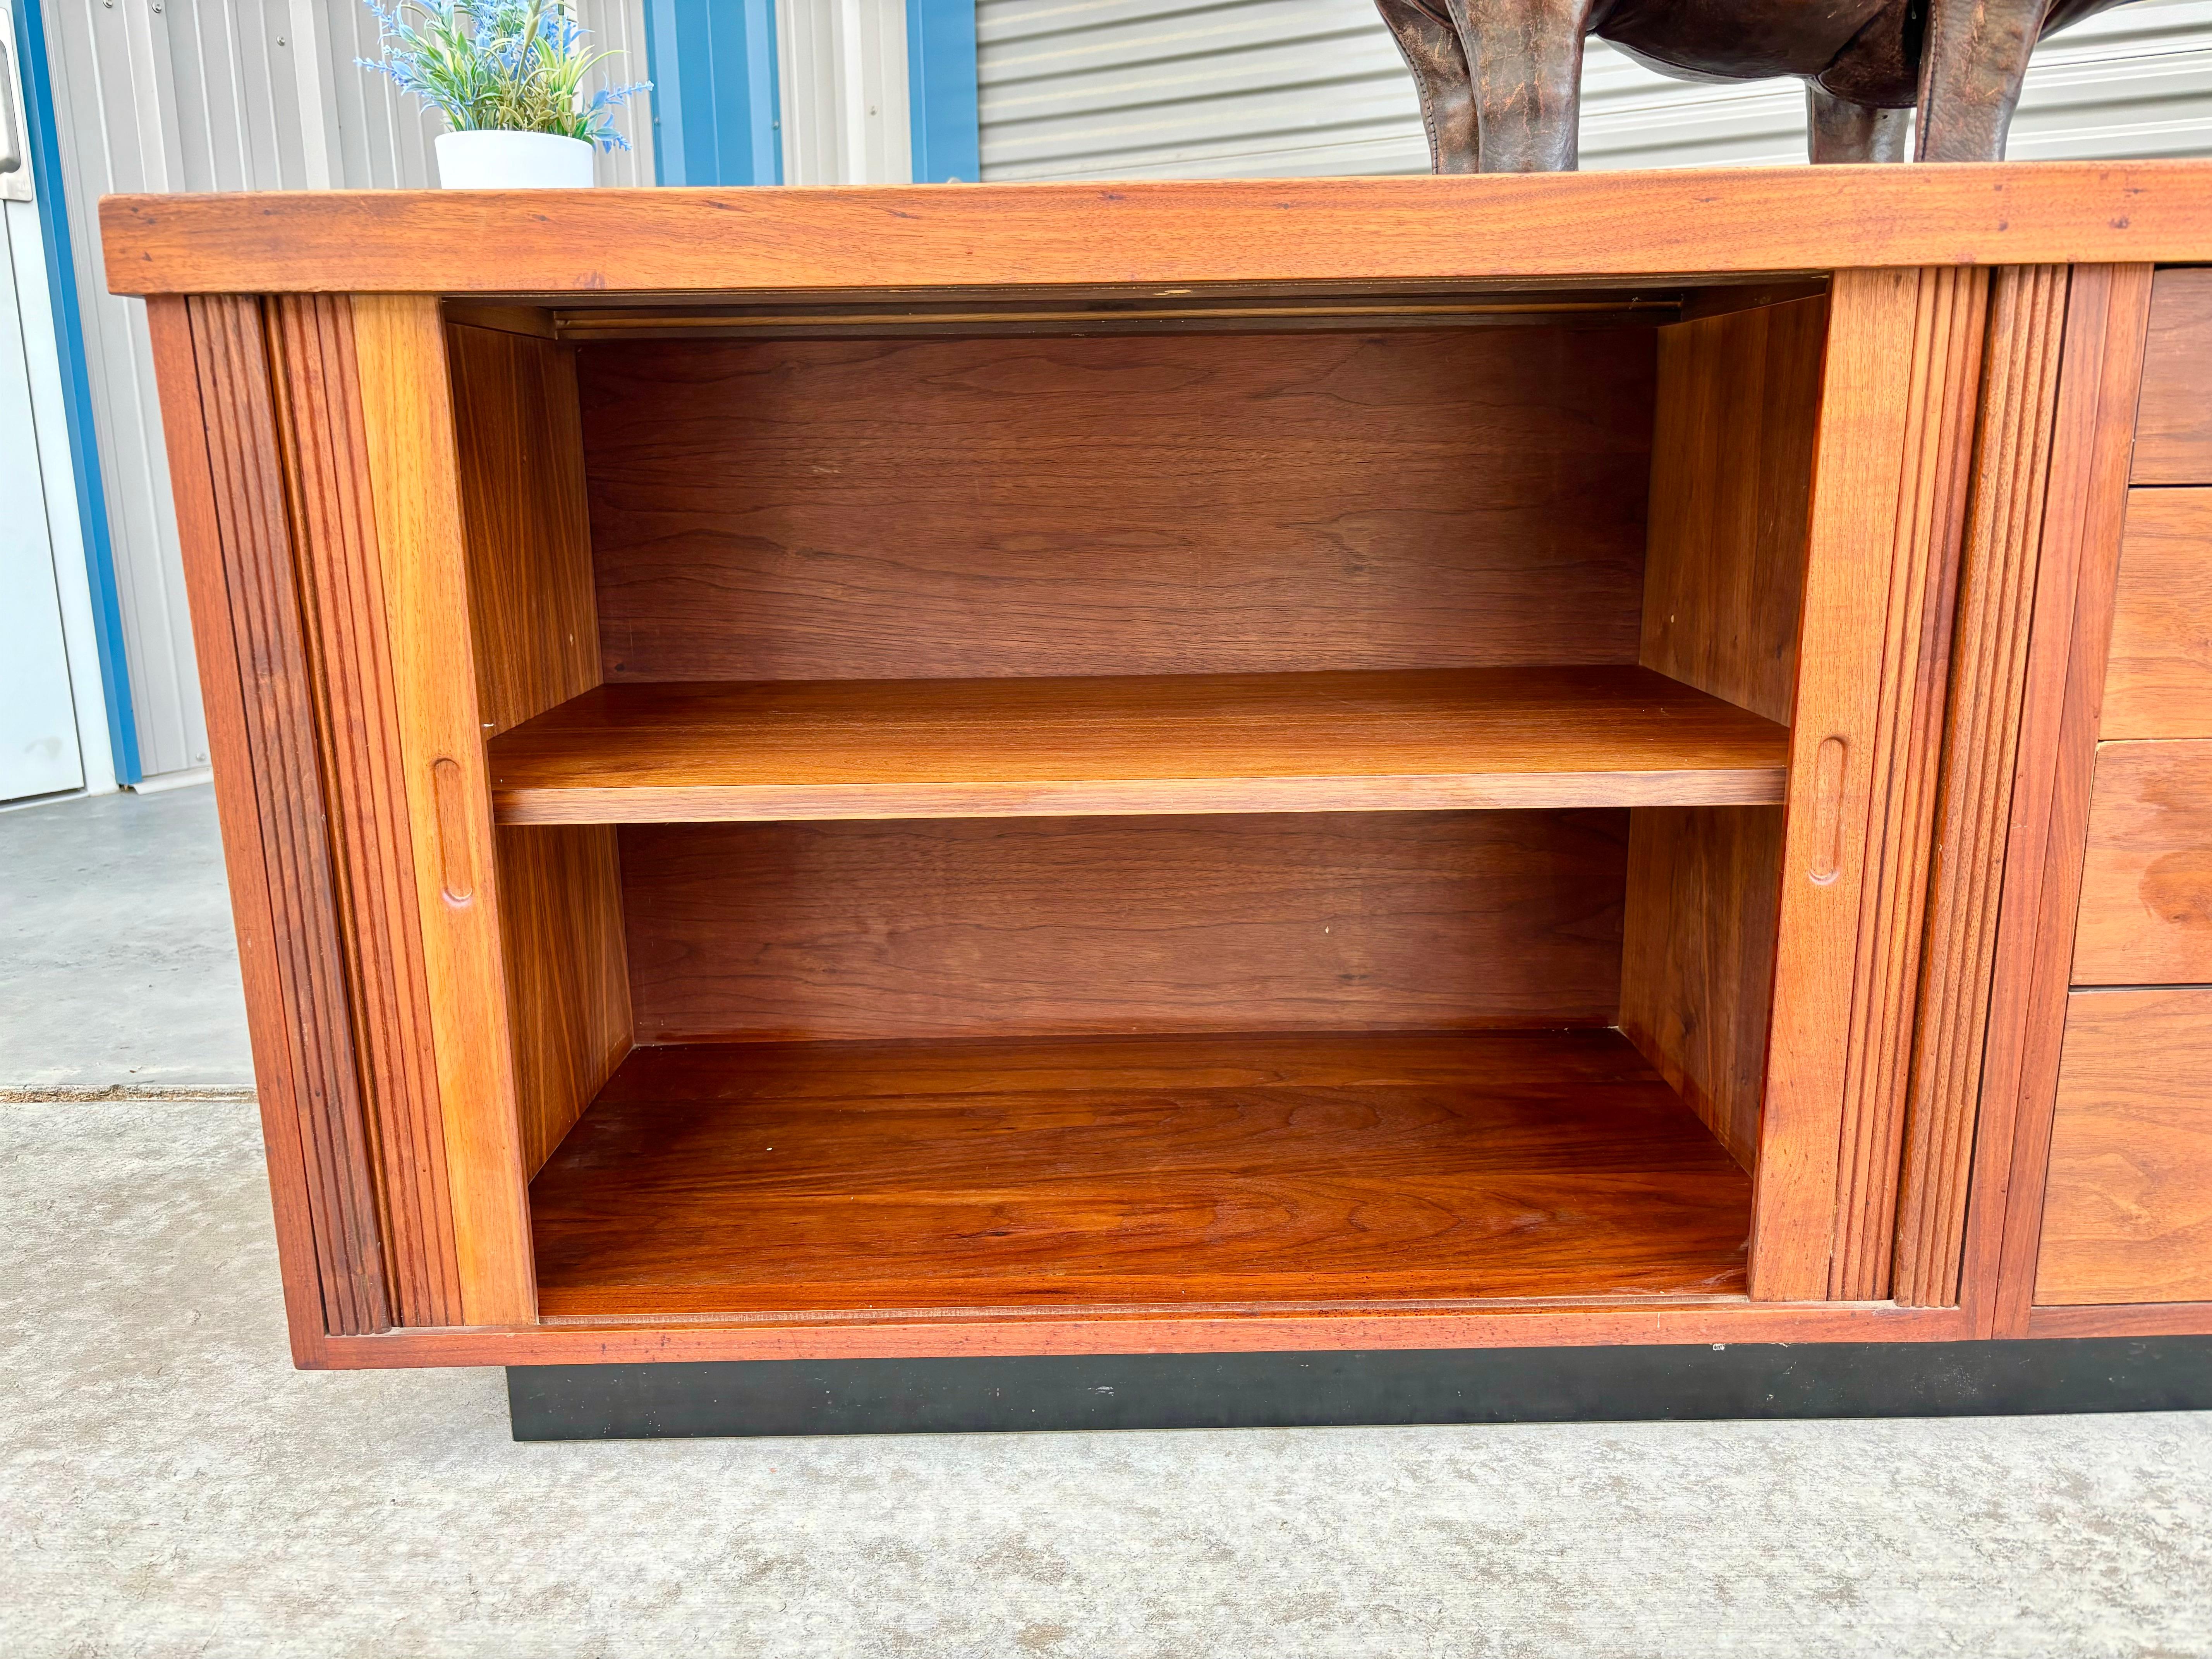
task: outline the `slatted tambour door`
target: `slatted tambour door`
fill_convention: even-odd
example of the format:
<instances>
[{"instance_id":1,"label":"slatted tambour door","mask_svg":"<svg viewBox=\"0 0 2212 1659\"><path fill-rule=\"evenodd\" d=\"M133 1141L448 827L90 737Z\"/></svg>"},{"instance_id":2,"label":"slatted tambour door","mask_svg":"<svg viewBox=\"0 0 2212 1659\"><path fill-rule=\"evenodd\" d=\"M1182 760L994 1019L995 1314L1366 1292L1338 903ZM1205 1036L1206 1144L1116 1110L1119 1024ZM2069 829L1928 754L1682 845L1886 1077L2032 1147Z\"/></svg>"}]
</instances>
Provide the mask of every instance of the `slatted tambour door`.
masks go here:
<instances>
[{"instance_id":1,"label":"slatted tambour door","mask_svg":"<svg viewBox=\"0 0 2212 1659\"><path fill-rule=\"evenodd\" d=\"M978 13L983 176L989 179L1131 177L1279 177L1420 172L1427 164L1413 89L1370 0L981 0ZM2094 19L2046 42L2037 57L2013 133L2013 159L2212 155L2212 0L2146 0ZM1716 86L1667 80L1593 40L1585 68L1582 152L1585 168L1788 163L1804 159L1803 94L1795 82Z\"/></svg>"}]
</instances>

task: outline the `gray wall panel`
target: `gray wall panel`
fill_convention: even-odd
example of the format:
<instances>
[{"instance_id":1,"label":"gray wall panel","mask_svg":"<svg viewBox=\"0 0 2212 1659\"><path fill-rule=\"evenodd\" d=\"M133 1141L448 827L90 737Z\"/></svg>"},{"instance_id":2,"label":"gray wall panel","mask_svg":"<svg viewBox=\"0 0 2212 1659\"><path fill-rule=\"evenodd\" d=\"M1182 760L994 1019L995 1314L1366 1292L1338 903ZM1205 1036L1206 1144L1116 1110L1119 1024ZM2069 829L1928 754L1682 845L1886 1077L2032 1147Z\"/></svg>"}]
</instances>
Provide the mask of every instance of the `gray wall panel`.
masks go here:
<instances>
[{"instance_id":1,"label":"gray wall panel","mask_svg":"<svg viewBox=\"0 0 2212 1659\"><path fill-rule=\"evenodd\" d=\"M143 305L106 294L94 212L101 193L186 189L188 155L177 110L168 26L145 0L120 0L114 5L62 3L45 8L66 194L88 357L88 374L114 552L119 609L143 769L149 776L206 765L206 736L195 670Z\"/></svg>"},{"instance_id":2,"label":"gray wall panel","mask_svg":"<svg viewBox=\"0 0 2212 1659\"><path fill-rule=\"evenodd\" d=\"M1287 176L1419 171L1427 164L1411 85L1370 0L981 0L979 27L984 177L997 179L1102 177ZM2100 16L2045 43L2032 71L2010 152L2014 158L2212 155L2212 0L2148 0ZM1594 41L1585 73L1583 153L1585 167L1790 163L1804 159L1802 92L1792 82L1719 86L1668 81Z\"/></svg>"},{"instance_id":3,"label":"gray wall panel","mask_svg":"<svg viewBox=\"0 0 2212 1659\"><path fill-rule=\"evenodd\" d=\"M129 191L421 186L431 182L429 136L440 127L353 60L377 55L375 20L354 0L52 0L45 8L102 479L109 510L124 633L143 771L149 778L205 767L207 750L143 305L106 295L94 207L100 195ZM643 0L580 0L577 13L603 46L629 54L610 68L621 81L646 78ZM650 108L641 100L622 119L636 150L600 155L601 183L651 183Z\"/></svg>"}]
</instances>

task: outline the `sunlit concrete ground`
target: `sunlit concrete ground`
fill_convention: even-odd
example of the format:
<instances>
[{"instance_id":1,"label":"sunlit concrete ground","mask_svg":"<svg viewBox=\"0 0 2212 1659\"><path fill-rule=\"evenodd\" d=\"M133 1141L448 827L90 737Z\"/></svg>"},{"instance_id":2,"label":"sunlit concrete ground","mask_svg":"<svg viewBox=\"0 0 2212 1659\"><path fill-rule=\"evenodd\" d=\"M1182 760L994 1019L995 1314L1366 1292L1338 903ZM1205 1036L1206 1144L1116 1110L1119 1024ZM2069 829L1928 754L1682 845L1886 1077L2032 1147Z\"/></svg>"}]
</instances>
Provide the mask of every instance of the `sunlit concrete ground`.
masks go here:
<instances>
[{"instance_id":1,"label":"sunlit concrete ground","mask_svg":"<svg viewBox=\"0 0 2212 1659\"><path fill-rule=\"evenodd\" d=\"M300 1375L288 1365L254 1109L243 1098L36 1097L35 1077L84 1087L234 1086L246 1076L235 976L205 793L0 815L0 985L9 1095L0 1102L0 1654L12 1659L167 1656L2022 1656L2212 1655L2212 1414L1937 1421L1370 1429L514 1445L497 1371Z\"/></svg>"},{"instance_id":2,"label":"sunlit concrete ground","mask_svg":"<svg viewBox=\"0 0 2212 1659\"><path fill-rule=\"evenodd\" d=\"M251 1088L252 1069L211 788L204 785L151 795L110 794L0 811L0 1090L63 1086L80 1090L109 1087Z\"/></svg>"}]
</instances>

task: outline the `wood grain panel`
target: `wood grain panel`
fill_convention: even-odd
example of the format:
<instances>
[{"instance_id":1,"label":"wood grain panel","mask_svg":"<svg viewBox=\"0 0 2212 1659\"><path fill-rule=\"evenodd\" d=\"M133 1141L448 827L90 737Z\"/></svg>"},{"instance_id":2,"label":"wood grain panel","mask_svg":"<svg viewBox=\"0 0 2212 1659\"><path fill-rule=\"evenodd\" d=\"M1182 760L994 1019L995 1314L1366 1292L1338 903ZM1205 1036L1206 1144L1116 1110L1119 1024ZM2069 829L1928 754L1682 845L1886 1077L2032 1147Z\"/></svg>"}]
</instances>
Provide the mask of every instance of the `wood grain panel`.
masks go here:
<instances>
[{"instance_id":1,"label":"wood grain panel","mask_svg":"<svg viewBox=\"0 0 2212 1659\"><path fill-rule=\"evenodd\" d=\"M2206 388L2212 384L2212 269L2161 270L2154 276L2140 400L2136 420L2133 479L2139 483L2212 484L2212 406L2207 406Z\"/></svg>"},{"instance_id":2,"label":"wood grain panel","mask_svg":"<svg viewBox=\"0 0 2212 1659\"><path fill-rule=\"evenodd\" d=\"M456 427L456 489L464 536L480 734L488 740L593 690L601 678L574 351L543 337L449 322L446 332ZM579 829L544 834L498 834L492 846L524 1174L533 1174L627 1052L630 1022L616 845L611 831Z\"/></svg>"},{"instance_id":3,"label":"wood grain panel","mask_svg":"<svg viewBox=\"0 0 2212 1659\"><path fill-rule=\"evenodd\" d=\"M1085 337L1139 334L1361 332L1401 329L1649 326L1680 318L1692 295L1678 287L1639 285L1631 289L1581 281L1528 288L1485 282L1431 291L1394 285L1384 291L1348 295L1334 285L1322 292L1255 293L1239 289L1176 299L1094 289L1057 290L1048 295L949 290L887 300L875 294L833 296L738 292L706 301L665 297L549 305L534 312L550 337L576 343L654 339L717 339ZM474 318L478 307L448 303L448 318ZM1796 283L1800 293L1824 285Z\"/></svg>"},{"instance_id":4,"label":"wood grain panel","mask_svg":"<svg viewBox=\"0 0 2212 1659\"><path fill-rule=\"evenodd\" d=\"M1976 1335L2027 1336L2053 1095L2056 1085L2113 587L2121 536L2151 276L2148 267L2086 267L2071 273L2009 828L2007 836L1959 1296Z\"/></svg>"},{"instance_id":5,"label":"wood grain panel","mask_svg":"<svg viewBox=\"0 0 2212 1659\"><path fill-rule=\"evenodd\" d=\"M272 924L269 937L240 943L273 957L275 1000L258 1011L283 1023L281 1084L297 1116L325 1331L354 1334L389 1327L392 1312L373 1165L371 1128L356 1060L340 899L323 795L322 758L260 302L246 297L192 300L187 312L202 421L200 434L216 544L197 556L217 560L234 659L227 670L241 690L239 708Z\"/></svg>"},{"instance_id":6,"label":"wood grain panel","mask_svg":"<svg viewBox=\"0 0 2212 1659\"><path fill-rule=\"evenodd\" d=\"M1749 1182L1615 1033L1595 1031L1466 1037L1262 1039L1256 1066L1281 1077L1265 1085L1194 1083L1162 1066L1162 1040L1140 1037L1135 1078L1112 1064L1071 1066L1061 1086L1016 1093L990 1077L992 1054L979 1055L977 1092L948 1091L945 1066L931 1055L927 1095L902 1091L902 1045L869 1045L851 1097L786 1099L743 1086L751 1066L788 1073L788 1050L751 1043L647 1052L630 1065L650 1071L589 1113L532 1189L543 1304L549 1315L1355 1301L1367 1306L1439 1297L1724 1292L1741 1289ZM1241 1039L1209 1038L1182 1045L1198 1068L1238 1065ZM1401 1080L1407 1058L1426 1078Z\"/></svg>"},{"instance_id":7,"label":"wood grain panel","mask_svg":"<svg viewBox=\"0 0 2212 1659\"><path fill-rule=\"evenodd\" d=\"M610 826L501 827L495 839L497 890L515 1042L514 1059L522 1167L533 1175L630 1049L631 1018L616 831Z\"/></svg>"},{"instance_id":8,"label":"wood grain panel","mask_svg":"<svg viewBox=\"0 0 2212 1659\"><path fill-rule=\"evenodd\" d=\"M1893 813L1907 811L1929 685L1928 570L1942 556L1943 432L1956 428L1962 296L1956 278L1917 270L1842 270L1833 283L1815 453L1778 921L1774 1004L1758 1170L1750 1285L1759 1300L1811 1300L1832 1294L1832 1265L1862 1142L1879 1120L1876 1103L1910 1009L1899 974L1917 948L1916 866L1888 833Z\"/></svg>"},{"instance_id":9,"label":"wood grain panel","mask_svg":"<svg viewBox=\"0 0 2212 1659\"><path fill-rule=\"evenodd\" d=\"M2136 1337L2212 1334L2212 1300L2185 1303L2057 1306L2031 1309L2023 1330L2029 1338Z\"/></svg>"},{"instance_id":10,"label":"wood grain panel","mask_svg":"<svg viewBox=\"0 0 2212 1659\"><path fill-rule=\"evenodd\" d=\"M2113 739L2172 738L2212 738L2212 489L2142 489L2130 491L2105 687L2101 736ZM2199 400L2212 400L2212 361L2199 385Z\"/></svg>"},{"instance_id":11,"label":"wood grain panel","mask_svg":"<svg viewBox=\"0 0 2212 1659\"><path fill-rule=\"evenodd\" d=\"M290 1349L297 1365L322 1364L328 1341L315 1192L291 1061L292 1037L278 967L276 896L269 882L268 842L260 819L247 726L241 649L230 604L206 428L220 416L202 398L189 300L162 296L148 301L148 319L203 702L207 721L226 878L237 942Z\"/></svg>"},{"instance_id":12,"label":"wood grain panel","mask_svg":"<svg viewBox=\"0 0 2212 1659\"><path fill-rule=\"evenodd\" d=\"M351 1012L374 1146L398 1323L448 1326L461 1319L443 1134L392 691L381 565L363 450L349 305L343 297L274 297L267 304L268 335L283 464L292 515L308 676L313 695Z\"/></svg>"},{"instance_id":13,"label":"wood grain panel","mask_svg":"<svg viewBox=\"0 0 2212 1659\"><path fill-rule=\"evenodd\" d=\"M1901 1310L1890 1304L1761 1304L1738 1297L1642 1296L1625 1298L1547 1298L1520 1303L1432 1304L1417 1311L1399 1308L1376 1312L1290 1308L1260 1313L1216 1310L991 1312L967 1316L893 1311L793 1316L709 1316L656 1323L629 1319L563 1319L501 1331L404 1332L331 1340L317 1364L333 1370L385 1367L1034 1354L1267 1352L1733 1342L1946 1341L1961 1340L1970 1323L1959 1309ZM2129 1310L2049 1310L2038 1322L2069 1323L2083 1312L2102 1324ZM2163 1322L2199 1329L2206 1304L2180 1304Z\"/></svg>"},{"instance_id":14,"label":"wood grain panel","mask_svg":"<svg viewBox=\"0 0 2212 1659\"><path fill-rule=\"evenodd\" d=\"M1775 966L1784 819L1778 810L1690 808L1632 811L1625 908L1620 1028L1747 1170L1757 1166Z\"/></svg>"},{"instance_id":15,"label":"wood grain panel","mask_svg":"<svg viewBox=\"0 0 2212 1659\"><path fill-rule=\"evenodd\" d=\"M2001 270L1996 281L1951 676L1923 991L1906 1119L1905 1157L1899 1200L1893 1295L1908 1304L1938 1305L1957 1300L1974 1121L1980 1093L1999 909L2053 433L2069 276L2062 267Z\"/></svg>"},{"instance_id":16,"label":"wood grain panel","mask_svg":"<svg viewBox=\"0 0 2212 1659\"><path fill-rule=\"evenodd\" d=\"M1618 811L1311 815L1170 818L941 820L796 825L635 826L622 830L622 872L637 1040L903 1037L1297 1029L1437 1029L1508 1024L1611 1024L1618 1010L1625 823Z\"/></svg>"},{"instance_id":17,"label":"wood grain panel","mask_svg":"<svg viewBox=\"0 0 2212 1659\"><path fill-rule=\"evenodd\" d=\"M100 210L108 285L115 293L325 291L514 294L719 291L1374 281L1822 270L1849 262L1873 267L2081 261L2190 261L2212 258L2212 194L2200 161L2108 161L1905 167L1668 170L1607 173L853 187L483 192L314 192L107 198Z\"/></svg>"},{"instance_id":18,"label":"wood grain panel","mask_svg":"<svg viewBox=\"0 0 2212 1659\"><path fill-rule=\"evenodd\" d=\"M1781 800L1788 739L1784 728L1645 669L1595 667L1025 680L715 683L600 688L494 741L489 754L495 807L503 823L620 822L1554 806Z\"/></svg>"},{"instance_id":19,"label":"wood grain panel","mask_svg":"<svg viewBox=\"0 0 2212 1659\"><path fill-rule=\"evenodd\" d=\"M1641 653L1643 664L1781 722L1790 720L1794 691L1828 312L1826 295L1755 307L1720 310L1662 330ZM1756 1167L1775 963L1783 814L1693 810L1634 812L1624 926L1622 1030L1747 1169Z\"/></svg>"},{"instance_id":20,"label":"wood grain panel","mask_svg":"<svg viewBox=\"0 0 2212 1659\"><path fill-rule=\"evenodd\" d=\"M386 590L394 692L444 1126L463 1315L472 1324L525 1323L536 1316L512 1040L495 878L492 817L483 762L477 663L445 331L434 300L368 294L354 299L357 374Z\"/></svg>"},{"instance_id":21,"label":"wood grain panel","mask_svg":"<svg viewBox=\"0 0 2212 1659\"><path fill-rule=\"evenodd\" d=\"M1635 661L1652 396L1650 332L1537 329L1425 333L890 341L654 343L581 348L584 419L605 671L608 680L895 678L1249 672Z\"/></svg>"},{"instance_id":22,"label":"wood grain panel","mask_svg":"<svg viewBox=\"0 0 2212 1659\"><path fill-rule=\"evenodd\" d=\"M443 314L448 324L493 330L550 340L558 337L554 313L547 307L528 304L503 304L496 302L456 301L444 305Z\"/></svg>"},{"instance_id":23,"label":"wood grain panel","mask_svg":"<svg viewBox=\"0 0 2212 1659\"><path fill-rule=\"evenodd\" d=\"M2151 985L2212 981L2212 740L2107 743L2098 745L2071 979L2076 985Z\"/></svg>"},{"instance_id":24,"label":"wood grain panel","mask_svg":"<svg viewBox=\"0 0 2212 1659\"><path fill-rule=\"evenodd\" d=\"M1716 315L1660 328L1657 402L1640 655L1642 664L1786 725L1792 702L1828 303L1824 296Z\"/></svg>"},{"instance_id":25,"label":"wood grain panel","mask_svg":"<svg viewBox=\"0 0 2212 1659\"><path fill-rule=\"evenodd\" d=\"M452 325L447 331L457 443L459 495L468 553L467 579L482 730L495 736L601 683L574 351L551 342L482 327Z\"/></svg>"},{"instance_id":26,"label":"wood grain panel","mask_svg":"<svg viewBox=\"0 0 2212 1659\"><path fill-rule=\"evenodd\" d=\"M1903 478L1892 536L1881 698L1874 728L1868 884L1863 894L1830 1291L1837 1299L1872 1299L1890 1292L1901 1156L1929 894L1939 774L1989 300L1988 272L1937 270L1921 272L1911 343L1916 395L1906 409Z\"/></svg>"},{"instance_id":27,"label":"wood grain panel","mask_svg":"<svg viewBox=\"0 0 2212 1659\"><path fill-rule=\"evenodd\" d=\"M2212 988L2191 990L2077 993L2069 999L2034 1293L2038 1305L2212 1300Z\"/></svg>"}]
</instances>

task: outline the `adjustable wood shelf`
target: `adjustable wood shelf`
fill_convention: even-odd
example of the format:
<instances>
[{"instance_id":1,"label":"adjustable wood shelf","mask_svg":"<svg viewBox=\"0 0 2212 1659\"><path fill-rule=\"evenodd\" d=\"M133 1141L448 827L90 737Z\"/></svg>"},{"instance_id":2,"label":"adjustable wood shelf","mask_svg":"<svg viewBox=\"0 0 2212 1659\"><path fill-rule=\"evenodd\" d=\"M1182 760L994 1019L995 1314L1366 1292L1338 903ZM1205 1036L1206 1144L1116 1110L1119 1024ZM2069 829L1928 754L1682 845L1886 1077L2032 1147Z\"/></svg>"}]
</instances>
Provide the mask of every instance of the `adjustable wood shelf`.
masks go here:
<instances>
[{"instance_id":1,"label":"adjustable wood shelf","mask_svg":"<svg viewBox=\"0 0 2212 1659\"><path fill-rule=\"evenodd\" d=\"M148 301L242 950L295 1357L313 1366L1934 1339L2212 1331L2212 1099L2194 1070L2143 1060L2212 1044L2202 848L2212 788L2212 690L2201 655L2212 528L2212 168L2158 163L1051 186L124 198L102 205L111 283Z\"/></svg>"},{"instance_id":2,"label":"adjustable wood shelf","mask_svg":"<svg viewBox=\"0 0 2212 1659\"><path fill-rule=\"evenodd\" d=\"M1783 800L1788 736L1784 727L1644 668L1594 667L994 680L831 681L600 686L496 738L488 748L494 811L507 823L690 822L726 820L1777 804Z\"/></svg>"}]
</instances>

